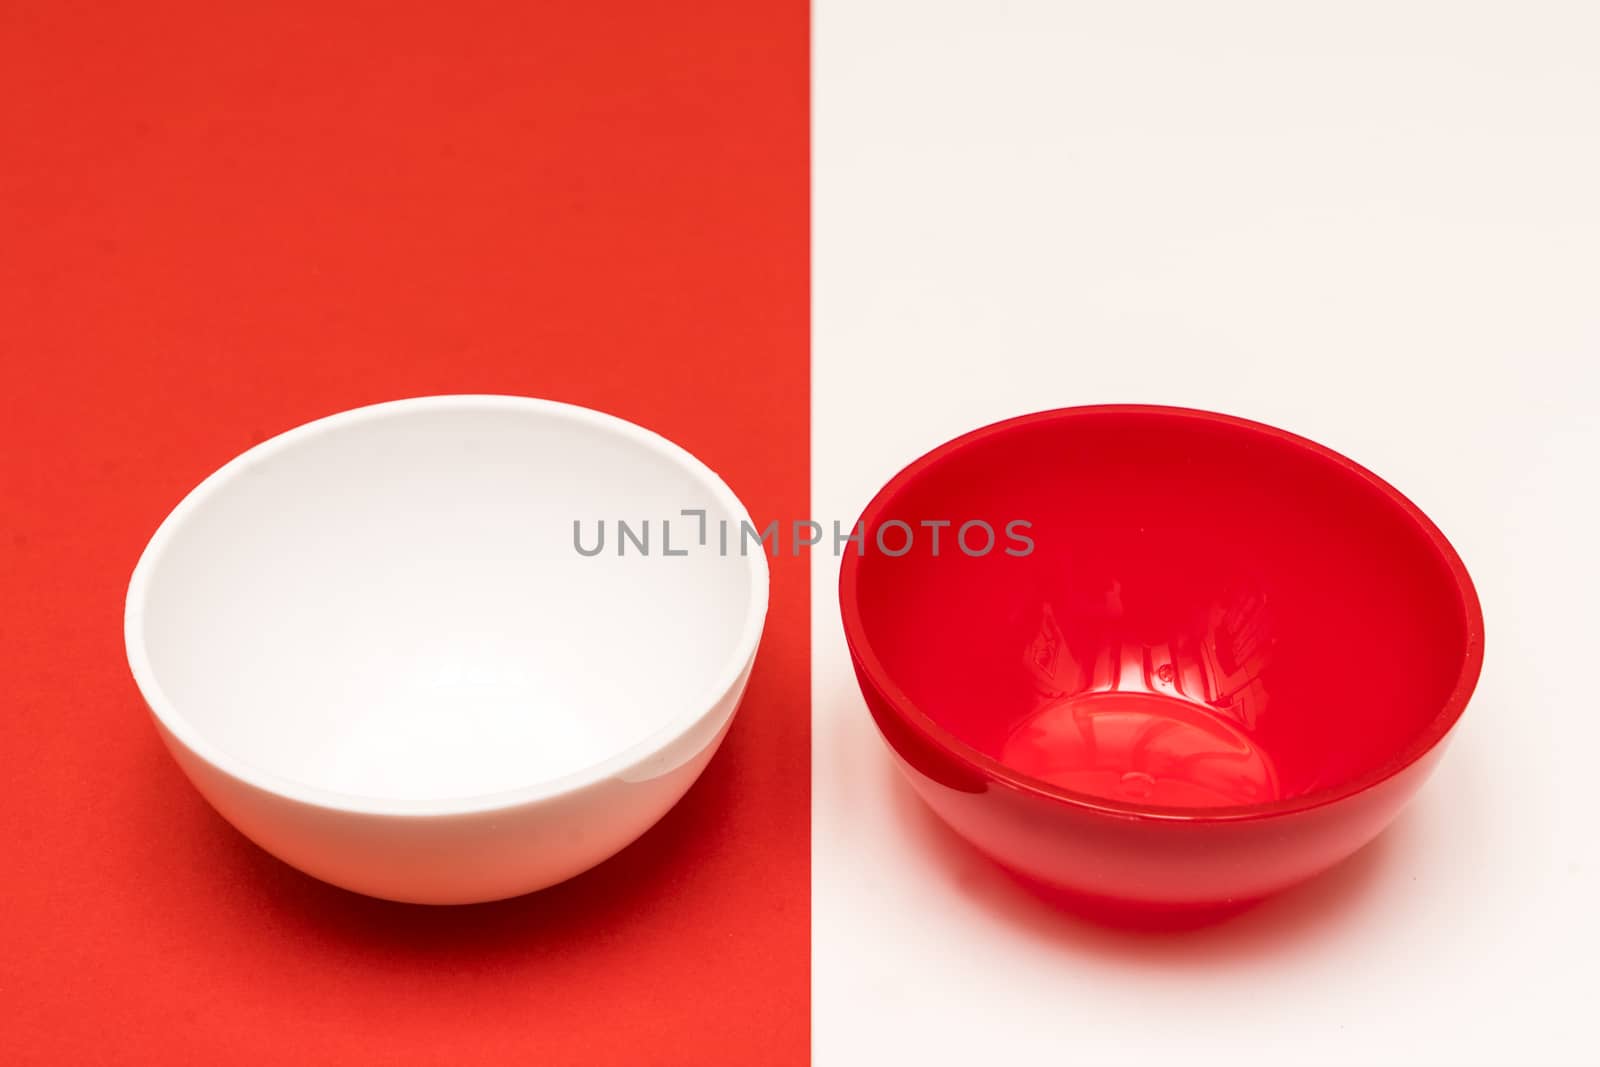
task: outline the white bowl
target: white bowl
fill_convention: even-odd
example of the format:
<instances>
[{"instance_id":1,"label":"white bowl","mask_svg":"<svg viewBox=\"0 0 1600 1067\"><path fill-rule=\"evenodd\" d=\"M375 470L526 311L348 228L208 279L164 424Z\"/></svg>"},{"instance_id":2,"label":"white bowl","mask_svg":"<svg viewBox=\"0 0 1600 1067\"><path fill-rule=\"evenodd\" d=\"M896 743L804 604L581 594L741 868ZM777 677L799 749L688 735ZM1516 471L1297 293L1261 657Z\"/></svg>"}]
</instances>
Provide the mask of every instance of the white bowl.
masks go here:
<instances>
[{"instance_id":1,"label":"white bowl","mask_svg":"<svg viewBox=\"0 0 1600 1067\"><path fill-rule=\"evenodd\" d=\"M577 406L506 396L440 396L377 404L312 422L256 446L218 470L183 500L155 532L133 574L126 601L125 644L132 673L169 748L201 793L233 825L268 851L315 877L365 894L408 902L463 903L516 896L572 877L616 853L656 822L694 782L725 735L748 678L767 613L768 572L761 545L739 552L745 509L725 483L687 451L636 425ZM628 540L619 556L617 521L649 526L649 555ZM575 548L574 521L588 550L604 520L605 551L588 557ZM670 521L671 557L663 554L663 521ZM732 530L726 555L719 548L722 521Z\"/></svg>"}]
</instances>

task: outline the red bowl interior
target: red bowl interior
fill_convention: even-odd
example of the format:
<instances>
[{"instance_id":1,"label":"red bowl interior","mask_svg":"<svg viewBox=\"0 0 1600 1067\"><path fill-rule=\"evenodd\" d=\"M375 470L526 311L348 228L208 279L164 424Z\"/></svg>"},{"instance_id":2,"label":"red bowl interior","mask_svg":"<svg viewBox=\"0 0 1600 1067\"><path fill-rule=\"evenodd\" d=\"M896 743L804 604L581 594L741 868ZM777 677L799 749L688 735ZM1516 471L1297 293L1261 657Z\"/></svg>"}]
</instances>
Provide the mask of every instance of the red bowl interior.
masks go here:
<instances>
[{"instance_id":1,"label":"red bowl interior","mask_svg":"<svg viewBox=\"0 0 1600 1067\"><path fill-rule=\"evenodd\" d=\"M1482 655L1482 620L1469 577L1447 540L1415 506L1376 476L1337 454L1294 435L1235 418L1184 409L1118 406L1047 411L987 427L943 446L900 473L867 508L863 551L846 554L840 583L845 630L859 669L894 714L981 774L1071 802L1134 812L1218 816L1306 807L1362 789L1400 770L1438 742L1458 718L1475 683ZM881 550L875 532L894 519L912 527L912 549L901 556ZM982 527L969 528L965 551L954 538L962 523L986 521L997 535L989 552ZM894 526L882 542L896 552L907 538Z\"/></svg>"}]
</instances>

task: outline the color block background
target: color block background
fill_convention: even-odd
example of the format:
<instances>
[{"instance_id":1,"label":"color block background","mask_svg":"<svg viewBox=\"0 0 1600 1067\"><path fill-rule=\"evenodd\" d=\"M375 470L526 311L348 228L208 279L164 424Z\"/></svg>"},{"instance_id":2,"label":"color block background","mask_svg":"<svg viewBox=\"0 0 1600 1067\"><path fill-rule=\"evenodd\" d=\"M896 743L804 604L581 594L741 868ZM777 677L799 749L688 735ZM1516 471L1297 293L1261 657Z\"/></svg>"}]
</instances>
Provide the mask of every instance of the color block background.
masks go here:
<instances>
[{"instance_id":1,"label":"color block background","mask_svg":"<svg viewBox=\"0 0 1600 1067\"><path fill-rule=\"evenodd\" d=\"M774 560L772 616L747 701L725 747L684 802L639 843L597 871L548 892L501 904L436 911L366 900L303 877L254 848L205 807L161 748L124 667L119 623L125 581L144 541L168 509L205 474L252 443L311 418L375 400L438 392L514 392L588 404L638 421L686 445L726 477L758 519L804 515L808 499L807 12L805 3L601 3L282 5L8 3L0 12L0 743L7 792L0 808L0 1060L9 1063L799 1063L808 1054L808 616L805 560Z\"/></svg>"},{"instance_id":2,"label":"color block background","mask_svg":"<svg viewBox=\"0 0 1600 1067\"><path fill-rule=\"evenodd\" d=\"M1594 767L1600 736L1595 694L1600 364L1600 6L1567 0L1471 5L1432 0L1359 0L1333 5L1217 0L938 2L934 0L818 0L815 16L813 513L849 521L900 466L954 435L1024 411L1103 402L1188 404L1263 420L1314 438L1380 473L1439 523L1470 569L1486 614L1487 652L1480 684L1437 772L1390 830L1339 870L1222 925L1178 937L1123 936L1045 907L931 817L889 761L858 693L836 609L837 560L814 556L813 1035L816 1063L1160 1065L1595 1064L1593 965L1600 954L1600 800Z\"/></svg>"}]
</instances>

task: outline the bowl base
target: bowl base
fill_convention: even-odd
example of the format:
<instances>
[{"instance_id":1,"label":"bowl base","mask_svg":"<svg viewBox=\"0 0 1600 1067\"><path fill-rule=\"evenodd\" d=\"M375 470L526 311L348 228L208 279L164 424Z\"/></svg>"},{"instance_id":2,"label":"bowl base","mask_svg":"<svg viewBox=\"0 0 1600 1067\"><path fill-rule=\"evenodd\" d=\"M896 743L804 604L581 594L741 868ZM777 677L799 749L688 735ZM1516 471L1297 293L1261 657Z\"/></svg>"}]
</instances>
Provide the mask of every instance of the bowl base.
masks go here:
<instances>
[{"instance_id":1,"label":"bowl base","mask_svg":"<svg viewBox=\"0 0 1600 1067\"><path fill-rule=\"evenodd\" d=\"M1178 932L1204 928L1230 919L1256 906L1264 898L1198 903L1179 903L1123 900L1078 892L1049 884L1009 868L1002 868L1023 887L1048 905L1095 924L1129 932Z\"/></svg>"}]
</instances>

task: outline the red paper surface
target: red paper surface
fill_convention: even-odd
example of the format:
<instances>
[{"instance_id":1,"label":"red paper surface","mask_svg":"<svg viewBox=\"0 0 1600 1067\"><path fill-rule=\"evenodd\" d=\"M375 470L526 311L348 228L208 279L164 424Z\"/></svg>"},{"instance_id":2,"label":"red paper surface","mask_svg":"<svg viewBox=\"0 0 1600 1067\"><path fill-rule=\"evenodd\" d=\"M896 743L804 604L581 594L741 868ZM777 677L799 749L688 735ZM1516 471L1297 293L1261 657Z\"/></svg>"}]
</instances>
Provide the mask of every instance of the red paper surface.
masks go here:
<instances>
[{"instance_id":1,"label":"red paper surface","mask_svg":"<svg viewBox=\"0 0 1600 1067\"><path fill-rule=\"evenodd\" d=\"M366 402L437 392L509 392L583 403L638 421L684 444L725 476L759 521L804 517L808 498L807 7L801 2L364 5L78 5L49 1L0 8L0 549L0 752L7 790L0 811L0 1059L7 1063L798 1063L808 1057L808 621L806 559L774 560L772 613L748 698L724 748L679 808L623 855L567 885L503 904L437 910L377 902L317 883L258 851L205 806L161 747L124 666L120 620L125 582L147 536L188 489L238 451L303 421Z\"/></svg>"}]
</instances>

